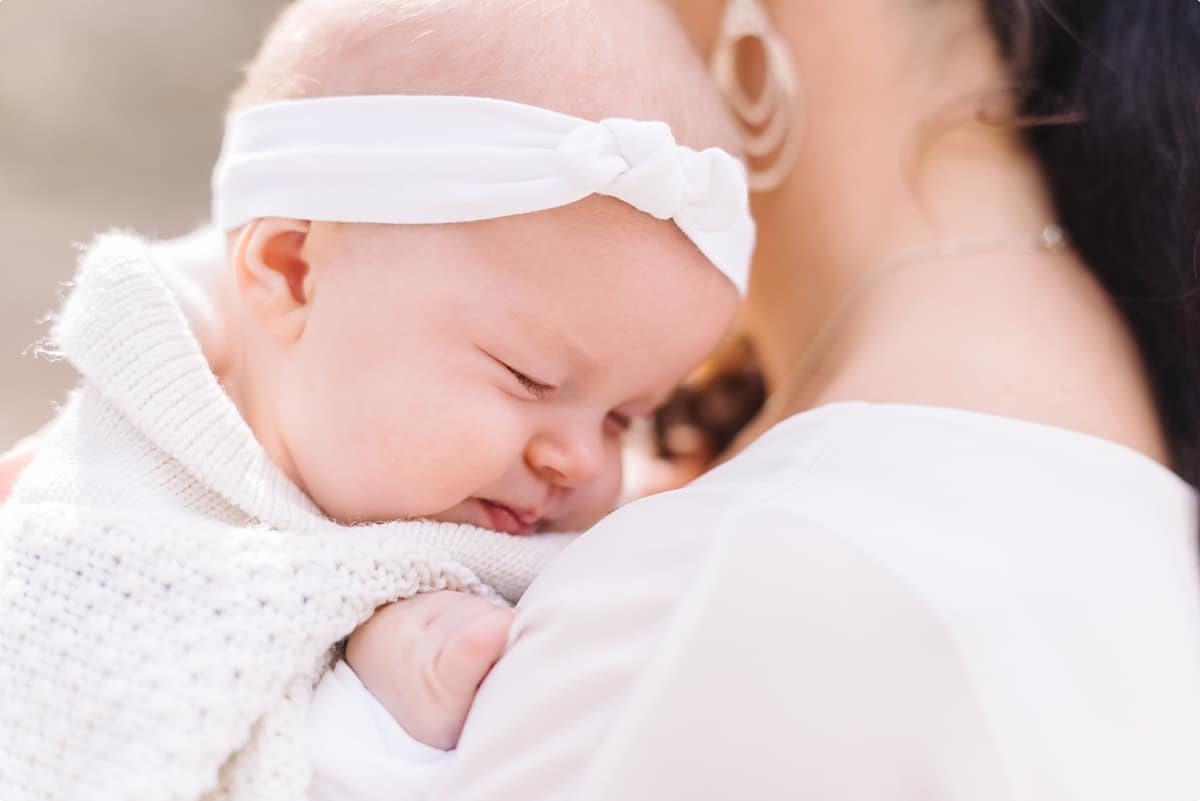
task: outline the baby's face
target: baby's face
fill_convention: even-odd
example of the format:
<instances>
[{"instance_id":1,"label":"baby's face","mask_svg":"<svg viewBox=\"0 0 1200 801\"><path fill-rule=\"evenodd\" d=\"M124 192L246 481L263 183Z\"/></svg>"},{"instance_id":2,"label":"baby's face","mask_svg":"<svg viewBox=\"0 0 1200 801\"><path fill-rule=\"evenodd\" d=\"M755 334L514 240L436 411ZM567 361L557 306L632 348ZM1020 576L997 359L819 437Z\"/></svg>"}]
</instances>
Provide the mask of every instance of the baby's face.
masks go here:
<instances>
[{"instance_id":1,"label":"baby's face","mask_svg":"<svg viewBox=\"0 0 1200 801\"><path fill-rule=\"evenodd\" d=\"M377 521L416 517L466 523L516 534L585 528L611 510L621 483L620 439L631 420L649 414L718 342L736 309L736 291L669 222L659 221L610 199L593 198L563 209L469 225L425 226L314 225L303 248L310 267L307 317L302 331L272 367L270 395L285 469L328 515L343 521Z\"/></svg>"}]
</instances>

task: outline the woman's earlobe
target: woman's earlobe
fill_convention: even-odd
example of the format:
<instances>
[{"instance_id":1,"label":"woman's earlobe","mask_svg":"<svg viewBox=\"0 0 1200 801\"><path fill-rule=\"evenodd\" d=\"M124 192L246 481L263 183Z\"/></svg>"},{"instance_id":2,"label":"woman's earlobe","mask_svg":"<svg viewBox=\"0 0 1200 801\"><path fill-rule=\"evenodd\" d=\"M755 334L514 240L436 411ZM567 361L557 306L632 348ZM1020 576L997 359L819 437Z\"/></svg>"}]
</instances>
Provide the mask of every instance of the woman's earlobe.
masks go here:
<instances>
[{"instance_id":1,"label":"woman's earlobe","mask_svg":"<svg viewBox=\"0 0 1200 801\"><path fill-rule=\"evenodd\" d=\"M243 302L261 324L273 335L288 339L295 339L303 332L311 299L311 271L305 248L310 228L309 221L280 218L265 218L249 223L240 233L234 253L234 267L238 291Z\"/></svg>"}]
</instances>

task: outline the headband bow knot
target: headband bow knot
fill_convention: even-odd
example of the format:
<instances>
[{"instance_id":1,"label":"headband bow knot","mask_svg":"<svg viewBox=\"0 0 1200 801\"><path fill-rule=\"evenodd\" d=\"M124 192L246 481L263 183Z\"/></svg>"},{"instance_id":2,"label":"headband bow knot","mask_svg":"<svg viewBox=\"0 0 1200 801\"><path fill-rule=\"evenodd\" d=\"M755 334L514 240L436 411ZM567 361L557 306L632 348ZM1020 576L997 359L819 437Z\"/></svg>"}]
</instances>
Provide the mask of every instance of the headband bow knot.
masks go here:
<instances>
[{"instance_id":1,"label":"headband bow knot","mask_svg":"<svg viewBox=\"0 0 1200 801\"><path fill-rule=\"evenodd\" d=\"M579 126L564 138L558 149L571 171L581 180L583 191L616 197L659 219L672 219L693 223L698 229L710 231L733 227L739 212L745 212L745 192L738 193L739 182L744 182L744 175L721 151L714 149L698 152L679 147L668 125L660 122L640 122L624 119L610 119Z\"/></svg>"}]
</instances>

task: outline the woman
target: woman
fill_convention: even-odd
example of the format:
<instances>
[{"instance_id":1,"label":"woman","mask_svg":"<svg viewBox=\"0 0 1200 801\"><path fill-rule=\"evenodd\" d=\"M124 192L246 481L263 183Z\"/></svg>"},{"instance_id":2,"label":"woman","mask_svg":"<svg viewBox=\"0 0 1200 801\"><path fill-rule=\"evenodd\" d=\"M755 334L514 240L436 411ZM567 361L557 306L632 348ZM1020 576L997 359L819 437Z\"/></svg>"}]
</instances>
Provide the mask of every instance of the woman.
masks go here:
<instances>
[{"instance_id":1,"label":"woman","mask_svg":"<svg viewBox=\"0 0 1200 801\"><path fill-rule=\"evenodd\" d=\"M1200 583L1197 576L1195 493L1187 481L1197 478L1200 375L1193 269L1200 214L1200 5L1184 0L1037 2L1033 0L675 1L681 19L744 122L756 176L762 243L745 317L772 393L730 461L686 489L630 505L587 534L538 581L523 602L510 650L482 689L439 799L708 799L785 797L860 800L1190 799L1200 795Z\"/></svg>"},{"instance_id":2,"label":"woman","mask_svg":"<svg viewBox=\"0 0 1200 801\"><path fill-rule=\"evenodd\" d=\"M537 582L524 601L510 650L481 690L441 799L924 799L1196 799L1200 791L1200 609L1194 492L1187 482L1199 476L1200 358L1194 273L1200 211L1200 4L1175 0L937 0L777 1L675 0L679 15L744 119L757 173L761 246L745 316L772 393L742 452L692 486L627 507L589 533ZM738 99L764 93L775 100L765 111ZM742 35L747 41L733 70L726 57Z\"/></svg>"}]
</instances>

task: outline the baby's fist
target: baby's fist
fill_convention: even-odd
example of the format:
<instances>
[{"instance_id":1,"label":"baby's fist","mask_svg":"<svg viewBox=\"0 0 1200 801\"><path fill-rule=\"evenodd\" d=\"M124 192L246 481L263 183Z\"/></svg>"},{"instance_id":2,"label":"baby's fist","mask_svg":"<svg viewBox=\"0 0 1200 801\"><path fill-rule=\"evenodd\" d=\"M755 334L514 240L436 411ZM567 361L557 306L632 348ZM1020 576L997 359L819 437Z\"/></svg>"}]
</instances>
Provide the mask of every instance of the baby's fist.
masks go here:
<instances>
[{"instance_id":1,"label":"baby's fist","mask_svg":"<svg viewBox=\"0 0 1200 801\"><path fill-rule=\"evenodd\" d=\"M502 655L514 614L511 609L500 608L479 597L453 592L424 594L382 608L348 638L345 659L364 684L408 734L420 742L445 750L455 747L479 684Z\"/></svg>"}]
</instances>

